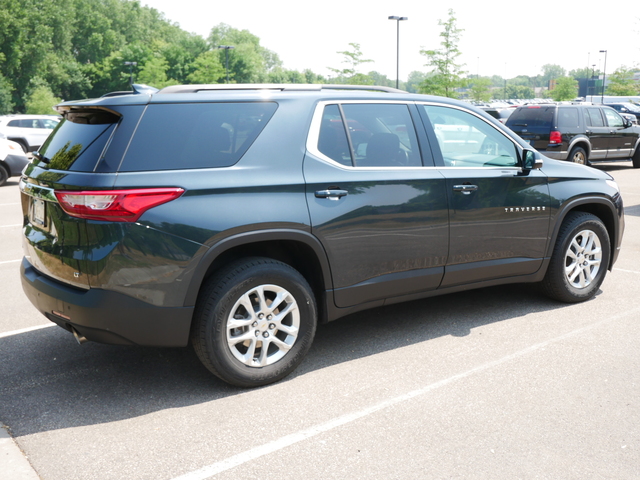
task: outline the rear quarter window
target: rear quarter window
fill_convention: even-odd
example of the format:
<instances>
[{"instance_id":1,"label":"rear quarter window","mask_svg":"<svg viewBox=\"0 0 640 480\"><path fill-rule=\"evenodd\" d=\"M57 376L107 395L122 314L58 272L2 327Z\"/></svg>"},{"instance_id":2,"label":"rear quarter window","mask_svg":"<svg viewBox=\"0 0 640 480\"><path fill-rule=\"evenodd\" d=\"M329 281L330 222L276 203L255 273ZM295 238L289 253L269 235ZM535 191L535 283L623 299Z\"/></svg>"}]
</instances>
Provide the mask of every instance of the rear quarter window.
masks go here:
<instances>
[{"instance_id":1,"label":"rear quarter window","mask_svg":"<svg viewBox=\"0 0 640 480\"><path fill-rule=\"evenodd\" d=\"M120 171L142 171L225 167L235 164L244 154L262 131L277 109L277 104L272 102L241 103L154 104L149 106L143 116L120 167Z\"/></svg>"}]
</instances>

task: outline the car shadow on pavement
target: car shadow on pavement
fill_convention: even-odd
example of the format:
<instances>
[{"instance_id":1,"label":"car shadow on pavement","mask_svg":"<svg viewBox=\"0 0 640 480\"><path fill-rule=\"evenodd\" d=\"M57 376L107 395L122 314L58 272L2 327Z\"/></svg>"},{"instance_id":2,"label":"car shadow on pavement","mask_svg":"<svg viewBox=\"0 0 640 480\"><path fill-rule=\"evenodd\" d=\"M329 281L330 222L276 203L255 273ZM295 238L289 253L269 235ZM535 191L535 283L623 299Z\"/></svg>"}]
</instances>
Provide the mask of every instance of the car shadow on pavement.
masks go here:
<instances>
[{"instance_id":1,"label":"car shadow on pavement","mask_svg":"<svg viewBox=\"0 0 640 480\"><path fill-rule=\"evenodd\" d=\"M241 393L245 390L230 386L219 380L204 368L190 348L163 349L157 348L110 346L89 342L79 347L69 333L56 326L0 338L0 421L10 426L13 436L22 436L40 432L123 420L162 410L209 402ZM507 285L431 298L364 311L319 327L311 350L299 368L283 382L294 381L297 376L334 365L447 335L463 337L479 326L504 321L534 312L563 309L568 306L540 296L532 285Z\"/></svg>"}]
</instances>

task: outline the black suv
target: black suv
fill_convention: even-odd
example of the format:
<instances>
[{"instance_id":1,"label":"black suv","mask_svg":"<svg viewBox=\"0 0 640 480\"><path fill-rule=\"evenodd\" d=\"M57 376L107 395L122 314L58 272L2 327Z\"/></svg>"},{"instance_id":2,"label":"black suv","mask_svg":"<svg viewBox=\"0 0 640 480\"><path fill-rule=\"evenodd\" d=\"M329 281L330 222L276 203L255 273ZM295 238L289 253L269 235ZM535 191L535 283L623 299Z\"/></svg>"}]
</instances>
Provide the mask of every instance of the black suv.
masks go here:
<instances>
[{"instance_id":1,"label":"black suv","mask_svg":"<svg viewBox=\"0 0 640 480\"><path fill-rule=\"evenodd\" d=\"M35 306L50 320L73 333L78 341L180 347L191 343L205 366L228 383L250 387L276 381L291 372L309 350L317 325L368 308L469 289L508 283L538 283L550 297L571 303L593 298L618 255L624 228L622 200L617 185L608 174L582 166L545 159L504 126L480 110L455 100L363 87L296 85L175 86L58 105L64 118L25 171L20 183L24 223L24 259L21 266L24 290Z\"/></svg>"},{"instance_id":2,"label":"black suv","mask_svg":"<svg viewBox=\"0 0 640 480\"><path fill-rule=\"evenodd\" d=\"M529 105L518 107L506 121L506 125L536 149L548 157L587 165L592 161L615 161L632 159L634 169L640 167L640 127L633 125L610 107L601 105L581 104L547 104L543 105Z\"/></svg>"}]
</instances>

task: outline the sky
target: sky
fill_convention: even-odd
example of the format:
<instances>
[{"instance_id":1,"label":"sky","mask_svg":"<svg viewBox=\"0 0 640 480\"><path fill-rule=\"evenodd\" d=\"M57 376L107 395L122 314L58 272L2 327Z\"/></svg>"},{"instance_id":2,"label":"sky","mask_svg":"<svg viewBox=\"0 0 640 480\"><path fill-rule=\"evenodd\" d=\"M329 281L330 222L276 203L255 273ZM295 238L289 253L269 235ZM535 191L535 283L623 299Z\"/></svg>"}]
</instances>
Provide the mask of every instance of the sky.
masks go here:
<instances>
[{"instance_id":1,"label":"sky","mask_svg":"<svg viewBox=\"0 0 640 480\"><path fill-rule=\"evenodd\" d=\"M184 30L207 37L214 26L224 23L239 30L247 30L259 38L262 46L278 54L285 68L295 70L309 69L318 74L329 76L332 72L327 68L346 68L345 57L337 52L351 50L350 43L359 43L363 59L370 59L374 62L361 65L361 74L374 70L396 79L396 47L398 22L387 18L391 16L409 17L407 21L399 22L399 78L405 81L412 70L428 72L427 58L419 53L424 49L440 49L442 27L438 21L447 21L449 8L453 10L457 27L462 30L458 48L462 54L458 60L469 74L485 76L498 75L509 79L519 75L535 76L541 73L545 64L559 64L568 71L581 68L605 69L605 54L599 50L606 50L606 73L610 74L619 67L640 67L640 2L633 0L617 0L607 9L607 2L555 0L539 0L525 3L511 0L384 1L376 0L322 0L318 2L307 2L303 0L239 0L235 1L199 0L140 0L142 4L163 12L166 19L177 24Z\"/></svg>"}]
</instances>

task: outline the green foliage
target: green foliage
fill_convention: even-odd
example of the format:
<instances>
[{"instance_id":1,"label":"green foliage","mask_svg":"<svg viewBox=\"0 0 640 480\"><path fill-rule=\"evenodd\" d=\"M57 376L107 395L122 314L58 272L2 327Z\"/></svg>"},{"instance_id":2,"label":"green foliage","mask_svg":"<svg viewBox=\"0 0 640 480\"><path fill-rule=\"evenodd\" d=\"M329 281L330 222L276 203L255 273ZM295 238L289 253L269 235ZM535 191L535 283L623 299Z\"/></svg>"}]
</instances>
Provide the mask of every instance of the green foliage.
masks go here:
<instances>
[{"instance_id":1,"label":"green foliage","mask_svg":"<svg viewBox=\"0 0 640 480\"><path fill-rule=\"evenodd\" d=\"M550 92L551 97L556 101L565 101L575 99L578 93L578 82L574 79L570 77L562 77L557 79L555 88L553 88Z\"/></svg>"},{"instance_id":2,"label":"green foliage","mask_svg":"<svg viewBox=\"0 0 640 480\"><path fill-rule=\"evenodd\" d=\"M53 107L62 101L62 99L55 96L45 81L39 77L34 77L31 81L28 93L25 97L25 103L26 113L31 114L54 114Z\"/></svg>"},{"instance_id":3,"label":"green foliage","mask_svg":"<svg viewBox=\"0 0 640 480\"><path fill-rule=\"evenodd\" d=\"M482 102L486 102L490 101L492 97L491 86L491 80L488 78L477 78L472 80L469 92L470 98L475 101Z\"/></svg>"},{"instance_id":4,"label":"green foliage","mask_svg":"<svg viewBox=\"0 0 640 480\"><path fill-rule=\"evenodd\" d=\"M634 96L639 94L640 90L640 86L637 81L634 80L634 70L630 69L625 66L619 68L612 74L608 78L609 82L606 88L606 94L620 96Z\"/></svg>"},{"instance_id":5,"label":"green foliage","mask_svg":"<svg viewBox=\"0 0 640 480\"><path fill-rule=\"evenodd\" d=\"M0 115L4 114L8 114L13 111L12 92L12 88L11 84L5 77L0 74Z\"/></svg>"},{"instance_id":6,"label":"green foliage","mask_svg":"<svg viewBox=\"0 0 640 480\"><path fill-rule=\"evenodd\" d=\"M457 64L456 59L462 54L458 48L458 43L463 30L456 27L456 20L453 9L449 9L449 19L445 22L439 19L439 25L445 27L440 34L442 48L438 50L421 50L420 53L428 58L428 62L425 66L432 67L433 69L420 86L420 92L425 93L455 98L459 97L458 96L457 90L467 85L467 80L462 77L466 73L462 68L465 64Z\"/></svg>"},{"instance_id":7,"label":"green foliage","mask_svg":"<svg viewBox=\"0 0 640 480\"><path fill-rule=\"evenodd\" d=\"M374 85L374 80L367 75L358 72L359 67L364 63L368 63L374 61L369 59L363 59L359 43L348 43L352 48L352 50L341 51L337 52L345 57L342 62L348 64L348 68L338 69L329 67L330 70L337 74L336 83L340 83L356 85Z\"/></svg>"},{"instance_id":8,"label":"green foliage","mask_svg":"<svg viewBox=\"0 0 640 480\"><path fill-rule=\"evenodd\" d=\"M566 74L565 69L558 65L550 64L545 64L542 68L543 74L542 72L541 81L544 86L548 86L548 85L551 80L555 80L565 76Z\"/></svg>"}]
</instances>

